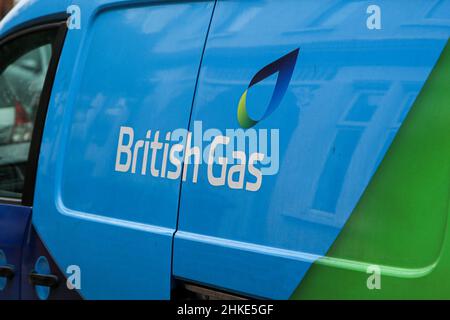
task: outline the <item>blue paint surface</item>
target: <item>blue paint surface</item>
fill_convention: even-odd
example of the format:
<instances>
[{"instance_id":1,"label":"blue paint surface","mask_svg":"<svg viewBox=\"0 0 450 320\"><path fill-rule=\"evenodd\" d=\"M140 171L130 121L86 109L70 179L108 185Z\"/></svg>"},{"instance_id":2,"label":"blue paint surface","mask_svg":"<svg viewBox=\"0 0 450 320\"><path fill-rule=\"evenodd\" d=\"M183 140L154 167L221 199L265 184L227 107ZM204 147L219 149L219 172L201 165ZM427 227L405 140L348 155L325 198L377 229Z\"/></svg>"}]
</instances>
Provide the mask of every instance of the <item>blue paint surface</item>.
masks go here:
<instances>
[{"instance_id":1,"label":"blue paint surface","mask_svg":"<svg viewBox=\"0 0 450 320\"><path fill-rule=\"evenodd\" d=\"M31 21L39 20L43 17L52 16L56 14L65 13L68 5L72 0L22 0L0 21L0 36L10 31L23 24L27 24Z\"/></svg>"},{"instance_id":2,"label":"blue paint surface","mask_svg":"<svg viewBox=\"0 0 450 320\"><path fill-rule=\"evenodd\" d=\"M207 164L200 165L198 183L184 182L182 188L179 225L174 244L174 275L208 285L254 296L280 299L288 298L301 281L313 261L325 254L343 227L369 182L413 102L438 58L449 36L450 14L445 12L449 2L409 1L376 1L382 10L382 30L368 30L366 25L368 1L225 1L218 1L214 15L203 60L194 106L191 127L195 121L203 121L203 128L237 128L236 111L240 96L259 69L296 48L300 51L292 79L281 104L270 116L255 125L256 129L280 129L280 168L277 174L264 176L261 189L255 192L213 186L206 180ZM276 82L276 78L260 84L259 92L265 93L247 100L248 112L266 105Z\"/></svg>"},{"instance_id":3,"label":"blue paint surface","mask_svg":"<svg viewBox=\"0 0 450 320\"><path fill-rule=\"evenodd\" d=\"M47 275L51 274L50 265L46 257L44 256L40 256L37 260L34 266L34 271L39 274L46 275ZM36 294L40 300L47 300L50 294L50 287L42 286L35 286L35 290Z\"/></svg>"},{"instance_id":4,"label":"blue paint surface","mask_svg":"<svg viewBox=\"0 0 450 320\"><path fill-rule=\"evenodd\" d=\"M17 206L19 205L0 204L0 265L4 265L7 264L13 266L15 274L12 279L0 278L0 300L19 299L21 295L20 293L21 283L21 267L23 251L23 245L27 232L31 214L31 209L27 207Z\"/></svg>"},{"instance_id":5,"label":"blue paint surface","mask_svg":"<svg viewBox=\"0 0 450 320\"><path fill-rule=\"evenodd\" d=\"M85 1L80 3L82 18L80 30L69 30L61 58L49 108L40 156L33 219L36 230L62 271L70 265L78 265L83 273L80 294L87 299L170 299L171 281L172 240L176 227L180 180L159 179L148 175L136 174L115 171L116 152L120 126L131 126L134 130L136 140L145 137L147 129L166 131L187 127L198 69L214 2L173 3L167 5L160 2L120 1Z\"/></svg>"},{"instance_id":6,"label":"blue paint surface","mask_svg":"<svg viewBox=\"0 0 450 320\"><path fill-rule=\"evenodd\" d=\"M6 254L2 251L4 250L0 250L0 267L3 266L7 265L7 261ZM6 277L0 277L0 291L3 291L6 287L8 280Z\"/></svg>"}]
</instances>

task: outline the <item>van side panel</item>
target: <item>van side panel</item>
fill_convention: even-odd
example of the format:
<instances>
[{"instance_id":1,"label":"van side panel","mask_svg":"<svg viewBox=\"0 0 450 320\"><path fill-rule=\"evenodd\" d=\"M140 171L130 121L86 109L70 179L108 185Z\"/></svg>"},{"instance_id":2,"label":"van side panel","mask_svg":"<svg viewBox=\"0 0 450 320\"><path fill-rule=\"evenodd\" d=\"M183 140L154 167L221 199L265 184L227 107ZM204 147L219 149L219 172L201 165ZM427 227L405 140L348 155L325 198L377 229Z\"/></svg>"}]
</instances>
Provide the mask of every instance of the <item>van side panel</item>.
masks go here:
<instances>
[{"instance_id":1,"label":"van side panel","mask_svg":"<svg viewBox=\"0 0 450 320\"><path fill-rule=\"evenodd\" d=\"M33 222L37 233L60 268L65 272L69 266L78 266L81 271L81 295L88 299L170 299L171 277L172 239L176 227L180 179L163 179L152 175L150 159L146 165L144 158L144 141L153 142L158 131L160 141L165 140L165 132L187 127L202 52L214 3L210 1L173 3L132 1L86 1L81 3L81 28L68 31L49 108L42 146L37 180ZM129 155L119 147L133 143ZM142 142L141 148L134 147Z\"/></svg>"},{"instance_id":2,"label":"van side panel","mask_svg":"<svg viewBox=\"0 0 450 320\"><path fill-rule=\"evenodd\" d=\"M23 252L24 238L29 228L31 208L13 205L2 204L0 207L0 224L1 228L0 239L0 266L9 266L13 268L14 275L9 279L5 277L0 277L0 300L15 300L20 299L21 279L21 268Z\"/></svg>"},{"instance_id":3,"label":"van side panel","mask_svg":"<svg viewBox=\"0 0 450 320\"><path fill-rule=\"evenodd\" d=\"M198 183L183 181L180 210L180 221L174 244L174 276L211 286L259 297L284 299L290 297L314 262L325 256L351 216L396 136L449 39L449 1L376 1L381 11L381 29L368 28L371 1L221 1L217 3L203 60L190 129L201 120L204 129L245 129L247 133L267 129L269 145L265 156L274 155L279 150L278 167L262 177L260 188L255 191L232 187L230 182L239 175L227 176L224 185L214 185L208 175L208 164L200 165ZM360 259L357 263L368 264L373 262L407 270L426 267L438 260L446 235L447 210L441 210L445 202L445 191L438 180L434 186L439 190L439 210L433 211L433 234L421 227L420 219L426 219L427 211L411 214L405 222L409 227L409 232L390 233L395 248L401 248L400 244L411 244L408 248L402 247L409 259L390 250L384 255L377 254L368 237L365 242L347 240L352 248L339 250L339 259ZM298 56L289 86L277 109L266 117L264 111L278 87L277 73L260 81L261 70L297 48ZM411 201L399 197L395 199L401 210L391 212L393 219L400 219ZM249 130L243 127L239 116L244 104L249 118L257 120ZM244 174L244 183L256 181L247 168ZM310 282L309 286L318 298L321 289ZM217 176L223 166L216 163L212 173ZM425 247L419 252L414 250L415 243ZM242 148L243 152L249 160L249 150ZM232 170L230 163L225 170L226 174ZM254 85L250 82L256 77L259 82ZM419 241L428 236L426 243ZM358 229L350 237L357 236ZM378 201L389 201L387 197Z\"/></svg>"},{"instance_id":4,"label":"van side panel","mask_svg":"<svg viewBox=\"0 0 450 320\"><path fill-rule=\"evenodd\" d=\"M448 236L450 207L450 140L448 136L450 125L450 40L414 104L387 154L347 223L325 257L318 260L308 273L293 295L294 299L320 298L387 299L445 299L449 297L450 289L450 280L447 273L450 268L450 240ZM375 283L374 275L380 277Z\"/></svg>"}]
</instances>

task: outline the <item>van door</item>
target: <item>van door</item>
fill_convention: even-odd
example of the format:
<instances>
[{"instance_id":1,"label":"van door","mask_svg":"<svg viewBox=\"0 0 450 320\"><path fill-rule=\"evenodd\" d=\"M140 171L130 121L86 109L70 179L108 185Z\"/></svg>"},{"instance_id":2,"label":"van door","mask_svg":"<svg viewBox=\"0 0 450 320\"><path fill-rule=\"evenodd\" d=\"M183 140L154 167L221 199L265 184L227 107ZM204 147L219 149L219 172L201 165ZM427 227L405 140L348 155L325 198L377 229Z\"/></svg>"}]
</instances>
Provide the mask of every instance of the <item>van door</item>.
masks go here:
<instances>
[{"instance_id":1,"label":"van door","mask_svg":"<svg viewBox=\"0 0 450 320\"><path fill-rule=\"evenodd\" d=\"M69 29L53 90L42 145L43 150L39 165L32 223L37 235L74 288L86 299L169 299L171 290L172 243L177 221L181 166L167 166L167 145L181 143L174 133L186 131L188 125L199 67L206 36L215 1L152 2L107 0L76 2L80 14L79 28ZM30 260L39 266L42 262L36 253ZM51 290L42 296L50 299L56 297Z\"/></svg>"},{"instance_id":2,"label":"van door","mask_svg":"<svg viewBox=\"0 0 450 320\"><path fill-rule=\"evenodd\" d=\"M47 92L51 91L52 65L56 64L58 33L60 29L59 24L49 24L32 27L13 33L0 41L0 299L19 299L21 295L20 291L22 279L22 260L24 253L24 244L27 238L31 216L37 162L39 150L41 133L47 105Z\"/></svg>"},{"instance_id":3,"label":"van door","mask_svg":"<svg viewBox=\"0 0 450 320\"><path fill-rule=\"evenodd\" d=\"M442 255L448 219L449 169L448 110L448 50L449 2L409 1L377 1L377 5L364 1L236 1L218 0L200 72L190 131L202 124L203 131L211 133L203 146L211 146L213 163L204 162L198 167L198 180L187 179L182 186L179 223L174 243L174 276L197 284L256 297L287 299L295 292L295 298L310 297L433 297L433 284L444 282L448 297L448 277L443 277L449 254ZM383 290L368 290L366 270L373 264L377 264L383 273ZM439 262L442 280L434 276L421 281L416 279L430 275ZM381 16L380 29L377 20L377 11Z\"/></svg>"}]
</instances>

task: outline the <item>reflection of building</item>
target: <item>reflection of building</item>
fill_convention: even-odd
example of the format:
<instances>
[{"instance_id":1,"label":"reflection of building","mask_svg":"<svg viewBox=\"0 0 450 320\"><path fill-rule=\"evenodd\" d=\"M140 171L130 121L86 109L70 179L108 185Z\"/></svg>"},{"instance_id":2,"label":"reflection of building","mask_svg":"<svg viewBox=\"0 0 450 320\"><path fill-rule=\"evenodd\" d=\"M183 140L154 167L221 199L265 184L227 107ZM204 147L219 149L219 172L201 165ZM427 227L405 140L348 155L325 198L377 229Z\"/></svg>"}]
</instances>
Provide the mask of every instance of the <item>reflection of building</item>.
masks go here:
<instances>
[{"instance_id":1,"label":"reflection of building","mask_svg":"<svg viewBox=\"0 0 450 320\"><path fill-rule=\"evenodd\" d=\"M12 8L18 1L12 0L0 0L0 19L4 17Z\"/></svg>"},{"instance_id":2,"label":"reflection of building","mask_svg":"<svg viewBox=\"0 0 450 320\"><path fill-rule=\"evenodd\" d=\"M448 35L445 31L450 22L448 16L450 2L423 2L423 15L411 20L408 14L396 20L396 31L391 34L373 34L354 27L352 15L338 13L363 9L364 4L359 2L341 2L343 8L321 9L318 17L310 22L304 22L310 27L304 27L302 17L286 21L299 24L291 27L283 26L284 30L273 30L275 37L265 34L264 39L275 39L277 31L289 36L280 39L300 44L303 60L299 58L297 71L293 76L288 93L283 100L292 105L297 102L300 110L295 129L289 132L284 126L279 134L290 137L289 145L282 150L280 170L271 201L269 212L270 227L279 224L291 224L293 232L303 239L317 237L317 226L323 226L341 228L348 218L377 168L432 68L432 52L438 52L441 44ZM289 91L296 96L296 101L289 102ZM392 1L393 7L402 4ZM293 184L296 188L285 188ZM341 19L349 19L344 24ZM422 33L418 35L419 26Z\"/></svg>"}]
</instances>

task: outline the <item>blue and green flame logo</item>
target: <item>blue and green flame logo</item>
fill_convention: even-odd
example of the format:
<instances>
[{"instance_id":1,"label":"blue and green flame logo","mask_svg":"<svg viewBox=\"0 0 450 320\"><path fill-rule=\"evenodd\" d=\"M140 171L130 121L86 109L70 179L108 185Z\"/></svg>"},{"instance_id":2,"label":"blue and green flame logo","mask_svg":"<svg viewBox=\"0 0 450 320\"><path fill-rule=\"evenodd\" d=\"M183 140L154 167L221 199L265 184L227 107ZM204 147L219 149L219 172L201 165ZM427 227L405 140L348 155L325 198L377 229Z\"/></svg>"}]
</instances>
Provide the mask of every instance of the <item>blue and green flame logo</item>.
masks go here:
<instances>
[{"instance_id":1,"label":"blue and green flame logo","mask_svg":"<svg viewBox=\"0 0 450 320\"><path fill-rule=\"evenodd\" d=\"M297 59L299 51L299 47L284 56L262 68L252 79L249 85L240 98L238 106L237 117L240 126L245 129L250 128L257 124L260 121L268 117L279 105L284 96L291 79ZM278 71L277 81L270 101L261 119L257 120L252 119L248 114L247 110L246 101L248 90L253 86L270 76Z\"/></svg>"}]
</instances>

